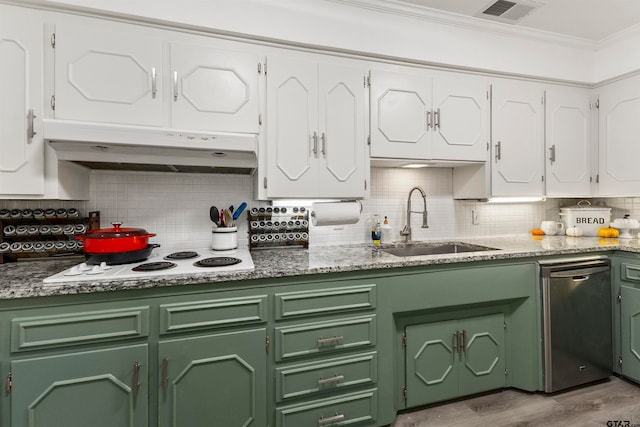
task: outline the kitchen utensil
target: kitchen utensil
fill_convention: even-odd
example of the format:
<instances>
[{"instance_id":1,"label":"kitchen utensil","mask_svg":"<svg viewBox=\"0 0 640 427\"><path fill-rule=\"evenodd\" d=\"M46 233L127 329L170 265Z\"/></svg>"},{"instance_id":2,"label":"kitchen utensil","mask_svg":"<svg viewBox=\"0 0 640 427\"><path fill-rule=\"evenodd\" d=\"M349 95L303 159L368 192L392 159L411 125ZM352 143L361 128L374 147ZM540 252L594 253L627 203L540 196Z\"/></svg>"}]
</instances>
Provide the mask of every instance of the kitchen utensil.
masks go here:
<instances>
[{"instance_id":1,"label":"kitchen utensil","mask_svg":"<svg viewBox=\"0 0 640 427\"><path fill-rule=\"evenodd\" d=\"M232 205L230 205L228 209L233 215L234 210L234 206Z\"/></svg>"},{"instance_id":2,"label":"kitchen utensil","mask_svg":"<svg viewBox=\"0 0 640 427\"><path fill-rule=\"evenodd\" d=\"M226 250L230 250L238 248L237 237L237 227L233 226L234 227L221 227L212 229L212 249L221 251Z\"/></svg>"},{"instance_id":3,"label":"kitchen utensil","mask_svg":"<svg viewBox=\"0 0 640 427\"><path fill-rule=\"evenodd\" d=\"M105 261L107 265L117 265L137 262L146 260L154 249L161 246L158 244L150 244L142 249L128 252L112 253L87 253L85 250L85 254L86 263L92 265L98 265Z\"/></svg>"},{"instance_id":4,"label":"kitchen utensil","mask_svg":"<svg viewBox=\"0 0 640 427\"><path fill-rule=\"evenodd\" d=\"M210 209L210 218L213 223L217 226L220 226L220 214L217 207L215 206L211 206Z\"/></svg>"},{"instance_id":5,"label":"kitchen utensil","mask_svg":"<svg viewBox=\"0 0 640 427\"><path fill-rule=\"evenodd\" d=\"M233 214L233 218L232 218L234 221L237 220L246 208L248 203L242 202Z\"/></svg>"},{"instance_id":6,"label":"kitchen utensil","mask_svg":"<svg viewBox=\"0 0 640 427\"><path fill-rule=\"evenodd\" d=\"M224 221L224 209L223 209L221 210L220 211L220 217L219 222L221 227L223 227L225 226Z\"/></svg>"},{"instance_id":7,"label":"kitchen utensil","mask_svg":"<svg viewBox=\"0 0 640 427\"><path fill-rule=\"evenodd\" d=\"M225 210L224 213L224 226L227 227L233 227L233 221L232 214L230 210Z\"/></svg>"},{"instance_id":8,"label":"kitchen utensil","mask_svg":"<svg viewBox=\"0 0 640 427\"><path fill-rule=\"evenodd\" d=\"M122 228L120 222L113 222L113 228L100 229L87 231L84 235L76 235L76 239L84 242L84 252L90 254L109 254L139 251L148 248L149 244L148 239L157 235L154 233L149 233L145 230L140 228Z\"/></svg>"}]
</instances>

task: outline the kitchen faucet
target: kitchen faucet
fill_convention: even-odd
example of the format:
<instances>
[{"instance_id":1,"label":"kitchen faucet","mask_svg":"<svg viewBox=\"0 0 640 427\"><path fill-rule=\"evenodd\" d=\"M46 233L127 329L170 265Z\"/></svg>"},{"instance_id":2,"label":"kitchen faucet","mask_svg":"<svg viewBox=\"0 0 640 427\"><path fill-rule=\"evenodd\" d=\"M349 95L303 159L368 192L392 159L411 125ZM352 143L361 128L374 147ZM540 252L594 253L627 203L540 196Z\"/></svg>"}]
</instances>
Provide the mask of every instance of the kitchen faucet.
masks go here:
<instances>
[{"instance_id":1,"label":"kitchen faucet","mask_svg":"<svg viewBox=\"0 0 640 427\"><path fill-rule=\"evenodd\" d=\"M410 190L407 202L407 223L399 234L405 238L405 243L411 242L411 213L422 213L423 217L423 222L421 228L428 228L428 216L426 198L426 194L424 190L420 186L415 186ZM420 192L423 199L424 207L423 211L411 211L411 198L412 194L416 189Z\"/></svg>"}]
</instances>

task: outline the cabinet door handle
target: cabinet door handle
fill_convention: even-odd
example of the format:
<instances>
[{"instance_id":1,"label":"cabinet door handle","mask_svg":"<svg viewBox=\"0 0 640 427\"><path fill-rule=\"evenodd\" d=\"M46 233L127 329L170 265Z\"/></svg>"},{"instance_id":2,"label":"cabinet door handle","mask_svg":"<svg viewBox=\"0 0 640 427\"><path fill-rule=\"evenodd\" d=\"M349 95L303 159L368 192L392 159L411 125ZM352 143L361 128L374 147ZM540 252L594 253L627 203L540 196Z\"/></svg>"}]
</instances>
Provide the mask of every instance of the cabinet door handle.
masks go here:
<instances>
[{"instance_id":1,"label":"cabinet door handle","mask_svg":"<svg viewBox=\"0 0 640 427\"><path fill-rule=\"evenodd\" d=\"M322 141L321 151L322 155L326 157L326 136L324 132L321 135L321 143Z\"/></svg>"},{"instance_id":2,"label":"cabinet door handle","mask_svg":"<svg viewBox=\"0 0 640 427\"><path fill-rule=\"evenodd\" d=\"M338 342L339 341L344 340L344 336L333 336L335 337L325 338L318 338L317 340L317 344L321 345L326 344L333 344Z\"/></svg>"},{"instance_id":3,"label":"cabinet door handle","mask_svg":"<svg viewBox=\"0 0 640 427\"><path fill-rule=\"evenodd\" d=\"M427 113L427 130L429 130L433 125L433 116L432 118L433 113L432 110L429 110Z\"/></svg>"},{"instance_id":4,"label":"cabinet door handle","mask_svg":"<svg viewBox=\"0 0 640 427\"><path fill-rule=\"evenodd\" d=\"M455 339L455 350L458 355L460 355L460 346L461 348L460 341L460 335L459 331L456 331L453 335Z\"/></svg>"},{"instance_id":5,"label":"cabinet door handle","mask_svg":"<svg viewBox=\"0 0 640 427\"><path fill-rule=\"evenodd\" d=\"M465 355L467 354L467 331L465 330L463 330L462 335L462 350Z\"/></svg>"},{"instance_id":6,"label":"cabinet door handle","mask_svg":"<svg viewBox=\"0 0 640 427\"><path fill-rule=\"evenodd\" d=\"M140 364L136 361L133 366L134 368L133 389L133 394L134 398L136 398L138 394L139 388L139 376Z\"/></svg>"},{"instance_id":7,"label":"cabinet door handle","mask_svg":"<svg viewBox=\"0 0 640 427\"><path fill-rule=\"evenodd\" d=\"M501 159L501 141L498 141L495 147L496 147L495 157L496 161Z\"/></svg>"},{"instance_id":8,"label":"cabinet door handle","mask_svg":"<svg viewBox=\"0 0 640 427\"><path fill-rule=\"evenodd\" d=\"M554 163L556 160L556 147L554 143L549 149L550 155L549 159L551 163Z\"/></svg>"},{"instance_id":9,"label":"cabinet door handle","mask_svg":"<svg viewBox=\"0 0 640 427\"><path fill-rule=\"evenodd\" d=\"M321 417L318 421L318 425L321 426L327 424L333 423L344 420L346 415L342 414L336 414L335 416L326 418Z\"/></svg>"},{"instance_id":10,"label":"cabinet door handle","mask_svg":"<svg viewBox=\"0 0 640 427\"><path fill-rule=\"evenodd\" d=\"M438 108L434 114L434 129L436 128L440 128L440 123L441 117L440 108Z\"/></svg>"},{"instance_id":11,"label":"cabinet door handle","mask_svg":"<svg viewBox=\"0 0 640 427\"><path fill-rule=\"evenodd\" d=\"M314 157L317 157L318 147L318 137L317 132L314 132L312 138L313 146L312 150Z\"/></svg>"},{"instance_id":12,"label":"cabinet door handle","mask_svg":"<svg viewBox=\"0 0 640 427\"><path fill-rule=\"evenodd\" d=\"M152 85L152 98L156 98L157 90L157 77L156 68L154 67L153 66L151 71Z\"/></svg>"},{"instance_id":13,"label":"cabinet door handle","mask_svg":"<svg viewBox=\"0 0 640 427\"><path fill-rule=\"evenodd\" d=\"M322 385L337 382L344 381L344 375L335 375L334 377L323 379L322 378L318 379L318 385Z\"/></svg>"},{"instance_id":14,"label":"cabinet door handle","mask_svg":"<svg viewBox=\"0 0 640 427\"><path fill-rule=\"evenodd\" d=\"M31 141L36 134L37 134L34 130L34 120L36 117L34 114L33 109L29 109L27 117L27 132L28 142L31 143Z\"/></svg>"},{"instance_id":15,"label":"cabinet door handle","mask_svg":"<svg viewBox=\"0 0 640 427\"><path fill-rule=\"evenodd\" d=\"M169 362L167 357L164 357L162 363L162 387L165 394L168 390L168 362Z\"/></svg>"},{"instance_id":16,"label":"cabinet door handle","mask_svg":"<svg viewBox=\"0 0 640 427\"><path fill-rule=\"evenodd\" d=\"M177 101L178 97L178 75L177 71L174 71L173 74L173 94L174 102Z\"/></svg>"}]
</instances>

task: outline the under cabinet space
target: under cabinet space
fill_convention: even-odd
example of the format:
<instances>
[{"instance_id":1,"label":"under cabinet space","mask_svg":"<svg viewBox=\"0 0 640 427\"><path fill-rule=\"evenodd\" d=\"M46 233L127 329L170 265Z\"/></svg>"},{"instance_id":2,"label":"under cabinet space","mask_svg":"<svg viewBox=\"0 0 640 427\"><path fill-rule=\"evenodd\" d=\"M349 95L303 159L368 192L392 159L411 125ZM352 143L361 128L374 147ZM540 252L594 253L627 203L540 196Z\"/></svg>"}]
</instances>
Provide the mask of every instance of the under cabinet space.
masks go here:
<instances>
[{"instance_id":1,"label":"under cabinet space","mask_svg":"<svg viewBox=\"0 0 640 427\"><path fill-rule=\"evenodd\" d=\"M348 388L375 383L377 378L377 357L375 352L371 352L343 357L327 359L301 364L282 366L276 369L276 398L278 402L288 399L299 397L307 397L341 391Z\"/></svg>"}]
</instances>

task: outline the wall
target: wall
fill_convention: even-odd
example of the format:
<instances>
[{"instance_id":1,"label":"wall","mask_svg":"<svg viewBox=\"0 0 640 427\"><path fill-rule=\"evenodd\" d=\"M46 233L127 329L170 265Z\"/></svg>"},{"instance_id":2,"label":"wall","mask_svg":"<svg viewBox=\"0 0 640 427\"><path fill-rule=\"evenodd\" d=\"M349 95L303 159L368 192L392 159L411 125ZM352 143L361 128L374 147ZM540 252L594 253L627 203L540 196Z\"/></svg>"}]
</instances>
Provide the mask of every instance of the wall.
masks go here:
<instances>
[{"instance_id":1,"label":"wall","mask_svg":"<svg viewBox=\"0 0 640 427\"><path fill-rule=\"evenodd\" d=\"M212 223L209 218L209 206L215 205L221 208L247 201L250 208L267 204L251 200L253 180L250 176L230 175L187 174L94 171L91 175L91 200L83 202L0 200L0 207L17 208L76 207L85 215L90 211L97 210L101 211L101 227L109 227L112 221L120 221L130 227L141 227L158 235L151 240L167 249L180 249L209 246ZM310 245L356 244L370 242L371 216L376 213L389 219L394 240L400 240L399 232L406 221L406 206L408 193L413 186L419 185L426 191L429 216L429 229L421 229L421 215L412 215L413 238L417 240L463 238L467 237L526 234L542 220L557 218L559 201L551 200L541 203L507 204L490 204L471 201L454 201L452 195L452 168L397 169L383 169L373 168L371 176L371 197L363 202L363 212L357 224L334 227L310 227ZM247 246L247 218L244 214L239 222L239 244ZM479 210L480 225L471 225L471 210ZM420 210L423 204L416 191L412 200L414 210ZM636 202L637 211L640 215L640 202Z\"/></svg>"}]
</instances>

